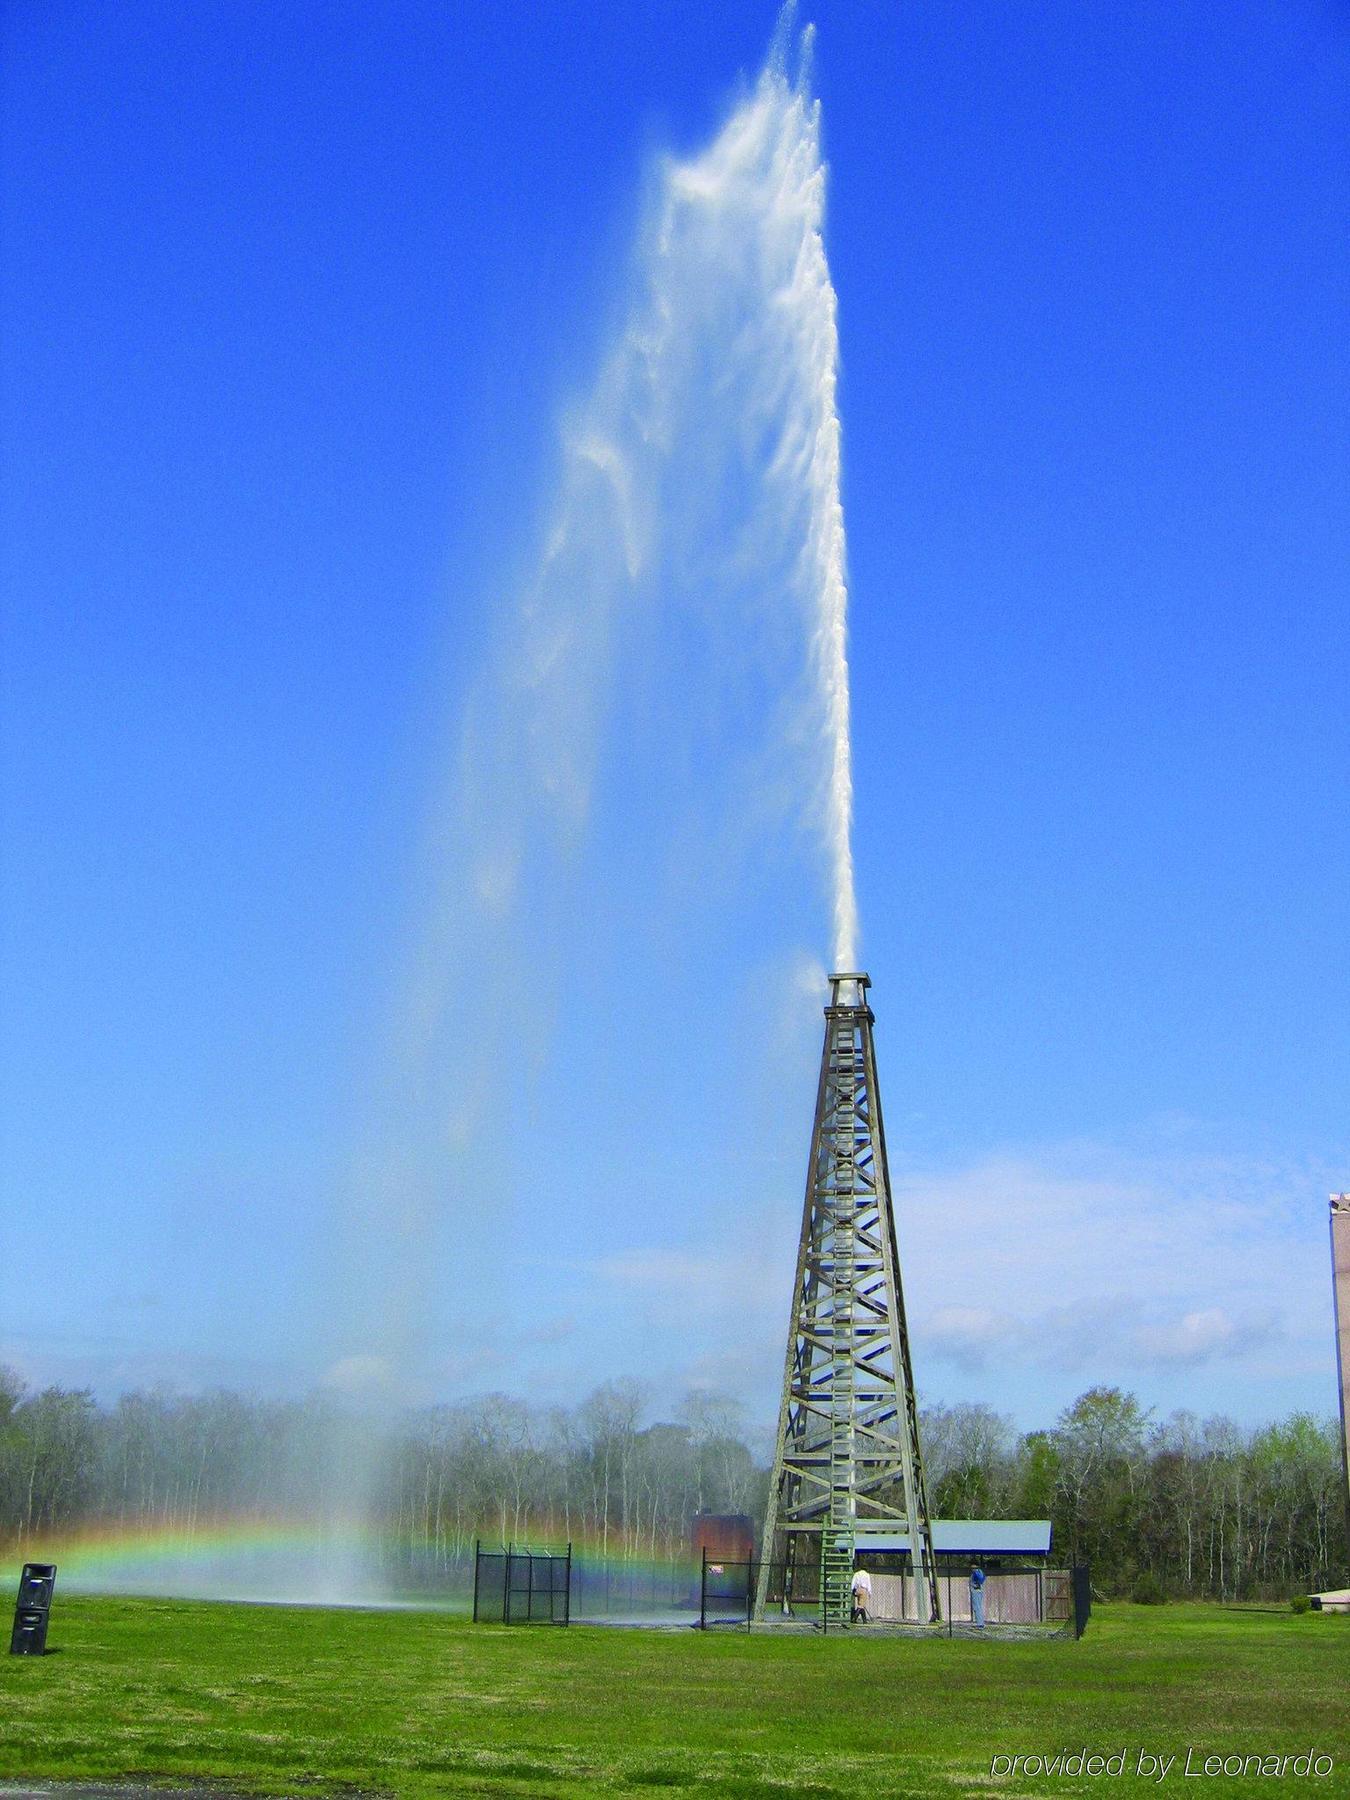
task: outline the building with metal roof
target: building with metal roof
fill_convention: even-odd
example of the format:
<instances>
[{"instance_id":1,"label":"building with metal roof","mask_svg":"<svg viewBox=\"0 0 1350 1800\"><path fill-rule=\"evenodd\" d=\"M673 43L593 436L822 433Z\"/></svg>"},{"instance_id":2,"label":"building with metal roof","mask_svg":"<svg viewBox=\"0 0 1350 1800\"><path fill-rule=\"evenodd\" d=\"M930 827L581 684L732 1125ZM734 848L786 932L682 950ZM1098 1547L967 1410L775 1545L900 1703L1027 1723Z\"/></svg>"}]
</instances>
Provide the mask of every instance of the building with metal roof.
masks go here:
<instances>
[{"instance_id":1,"label":"building with metal roof","mask_svg":"<svg viewBox=\"0 0 1350 1800\"><path fill-rule=\"evenodd\" d=\"M938 1520L932 1520L933 1551L936 1557L992 1557L1047 1558L1051 1552L1051 1520ZM911 1545L905 1520L860 1523L855 1533L855 1545L858 1556L908 1554Z\"/></svg>"}]
</instances>

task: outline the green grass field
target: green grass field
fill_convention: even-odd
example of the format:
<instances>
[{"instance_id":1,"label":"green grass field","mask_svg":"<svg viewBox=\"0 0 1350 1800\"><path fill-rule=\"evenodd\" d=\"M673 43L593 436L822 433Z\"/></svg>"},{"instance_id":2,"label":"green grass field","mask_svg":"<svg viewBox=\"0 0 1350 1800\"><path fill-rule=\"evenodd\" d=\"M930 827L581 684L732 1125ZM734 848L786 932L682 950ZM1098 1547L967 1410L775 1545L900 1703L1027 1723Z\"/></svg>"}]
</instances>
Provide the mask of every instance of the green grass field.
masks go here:
<instances>
[{"instance_id":1,"label":"green grass field","mask_svg":"<svg viewBox=\"0 0 1350 1800\"><path fill-rule=\"evenodd\" d=\"M1350 1790L1350 1619L1196 1606L1101 1606L1083 1642L1018 1643L479 1626L431 1613L378 1613L57 1596L47 1658L0 1658L0 1777L208 1777L273 1795L352 1789L391 1795L642 1795L659 1788L695 1788L725 1796L881 1796L1144 1791L1161 1784L1136 1772L1139 1752L1178 1757L1161 1786L1178 1795ZM1295 1753L1312 1747L1336 1760L1329 1777L1183 1776L1186 1748L1196 1755ZM1083 1748L1104 1754L1126 1751L1124 1775L991 1778L992 1757Z\"/></svg>"}]
</instances>

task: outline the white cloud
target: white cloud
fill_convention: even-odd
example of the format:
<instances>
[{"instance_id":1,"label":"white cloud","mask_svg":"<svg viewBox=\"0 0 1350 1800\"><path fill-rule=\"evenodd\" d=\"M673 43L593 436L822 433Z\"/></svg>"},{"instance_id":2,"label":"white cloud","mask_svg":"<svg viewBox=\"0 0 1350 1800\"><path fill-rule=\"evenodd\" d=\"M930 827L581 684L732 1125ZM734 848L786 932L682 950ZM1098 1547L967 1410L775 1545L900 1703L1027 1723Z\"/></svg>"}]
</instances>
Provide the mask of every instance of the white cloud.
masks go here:
<instances>
[{"instance_id":1,"label":"white cloud","mask_svg":"<svg viewBox=\"0 0 1350 1800\"><path fill-rule=\"evenodd\" d=\"M1192 1365L1243 1355L1268 1343L1279 1329L1271 1318L1249 1317L1242 1320L1235 1319L1226 1309L1217 1306L1188 1312L1174 1323L1140 1327L1134 1334L1135 1343L1146 1358L1161 1363Z\"/></svg>"},{"instance_id":2,"label":"white cloud","mask_svg":"<svg viewBox=\"0 0 1350 1800\"><path fill-rule=\"evenodd\" d=\"M1002 1153L956 1169L893 1171L902 1259L914 1335L928 1353L963 1369L1008 1363L1073 1371L1112 1367L1121 1375L1221 1363L1254 1367L1256 1359L1287 1346L1291 1369L1330 1329L1322 1175L1188 1149L1189 1129L1172 1121L1165 1147L1145 1152L1084 1142Z\"/></svg>"},{"instance_id":3,"label":"white cloud","mask_svg":"<svg viewBox=\"0 0 1350 1800\"><path fill-rule=\"evenodd\" d=\"M1326 1172L1199 1150L1200 1127L1173 1119L1146 1149L1079 1142L1009 1150L952 1168L893 1168L900 1249L916 1371L925 1393L952 1388L1034 1415L1055 1410L1092 1381L1134 1385L1149 1403L1219 1405L1255 1415L1289 1404L1317 1405L1318 1383L1332 1356L1325 1216ZM788 1302L797 1222L783 1209L726 1225L714 1243L624 1248L587 1266L609 1313L649 1339L659 1329L663 1365L705 1375L770 1405Z\"/></svg>"},{"instance_id":4,"label":"white cloud","mask_svg":"<svg viewBox=\"0 0 1350 1800\"><path fill-rule=\"evenodd\" d=\"M198 1393L220 1386L275 1392L302 1392L304 1384L294 1364L281 1358L240 1352L214 1352L188 1347L171 1347L107 1334L53 1330L8 1332L0 1342L0 1366L12 1367L30 1390L52 1385L75 1389L89 1387L104 1401L124 1392L155 1389L184 1394Z\"/></svg>"},{"instance_id":5,"label":"white cloud","mask_svg":"<svg viewBox=\"0 0 1350 1800\"><path fill-rule=\"evenodd\" d=\"M927 1334L939 1353L965 1370L984 1367L992 1353L1005 1353L1020 1337L1021 1329L1016 1319L990 1308L963 1306L938 1307L927 1319Z\"/></svg>"},{"instance_id":6,"label":"white cloud","mask_svg":"<svg viewBox=\"0 0 1350 1800\"><path fill-rule=\"evenodd\" d=\"M388 1357L370 1354L355 1354L338 1359L325 1370L321 1381L325 1385L351 1397L382 1397L390 1391L395 1379L395 1371Z\"/></svg>"},{"instance_id":7,"label":"white cloud","mask_svg":"<svg viewBox=\"0 0 1350 1800\"><path fill-rule=\"evenodd\" d=\"M742 1329L760 1327L787 1307L787 1286L791 1279L790 1247L757 1243L741 1226L699 1250L636 1248L615 1253L588 1265L589 1274L644 1308L649 1317L665 1322L741 1321Z\"/></svg>"}]
</instances>

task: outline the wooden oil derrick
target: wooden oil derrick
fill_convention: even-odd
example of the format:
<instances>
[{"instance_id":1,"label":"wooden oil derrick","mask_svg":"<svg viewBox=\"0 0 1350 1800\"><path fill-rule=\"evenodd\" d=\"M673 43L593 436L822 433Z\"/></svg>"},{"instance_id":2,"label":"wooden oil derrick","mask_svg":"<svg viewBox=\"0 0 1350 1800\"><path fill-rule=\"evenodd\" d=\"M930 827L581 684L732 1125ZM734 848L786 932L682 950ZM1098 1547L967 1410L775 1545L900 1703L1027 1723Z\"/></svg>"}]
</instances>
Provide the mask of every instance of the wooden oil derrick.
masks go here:
<instances>
[{"instance_id":1,"label":"wooden oil derrick","mask_svg":"<svg viewBox=\"0 0 1350 1800\"><path fill-rule=\"evenodd\" d=\"M890 1528L908 1535L919 1618L937 1621L939 1602L875 1061L867 974L840 973L831 982L787 1347L775 1456L755 1599L755 1619L803 1594L818 1580L822 1620L827 1626L849 1622L856 1534Z\"/></svg>"}]
</instances>

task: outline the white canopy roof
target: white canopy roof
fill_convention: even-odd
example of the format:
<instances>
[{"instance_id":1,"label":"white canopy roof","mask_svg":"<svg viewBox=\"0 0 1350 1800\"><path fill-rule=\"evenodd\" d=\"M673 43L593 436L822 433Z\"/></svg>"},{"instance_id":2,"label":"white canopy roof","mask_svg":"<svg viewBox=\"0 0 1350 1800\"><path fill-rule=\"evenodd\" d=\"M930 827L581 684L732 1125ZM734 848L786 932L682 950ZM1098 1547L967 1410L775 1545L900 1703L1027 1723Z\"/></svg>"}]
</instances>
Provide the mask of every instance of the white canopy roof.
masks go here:
<instances>
[{"instance_id":1,"label":"white canopy roof","mask_svg":"<svg viewBox=\"0 0 1350 1800\"><path fill-rule=\"evenodd\" d=\"M1048 1556L1051 1540L1051 1520L932 1520L933 1544L935 1554ZM910 1547L907 1521L897 1520L861 1523L854 1533L856 1550L864 1552L908 1552Z\"/></svg>"}]
</instances>

